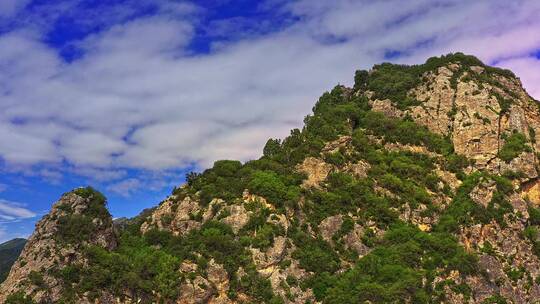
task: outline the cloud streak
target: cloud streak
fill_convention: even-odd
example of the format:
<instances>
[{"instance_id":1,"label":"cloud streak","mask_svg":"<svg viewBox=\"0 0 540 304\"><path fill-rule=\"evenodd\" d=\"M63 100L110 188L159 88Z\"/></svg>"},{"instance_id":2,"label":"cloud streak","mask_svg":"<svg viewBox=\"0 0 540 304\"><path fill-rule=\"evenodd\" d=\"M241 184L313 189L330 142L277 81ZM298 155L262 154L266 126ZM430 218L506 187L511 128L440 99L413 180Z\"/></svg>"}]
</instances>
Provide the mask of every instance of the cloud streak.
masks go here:
<instances>
[{"instance_id":1,"label":"cloud streak","mask_svg":"<svg viewBox=\"0 0 540 304\"><path fill-rule=\"evenodd\" d=\"M273 5L292 20L279 30L247 35L231 41L218 41L212 44L210 53L198 54L191 49L191 43L196 37L200 10L191 5L173 6L164 0L157 14L129 18L104 26L102 30L72 44L82 55L71 62L65 62L56 49L43 42L44 33L27 24L0 36L0 136L3 140L0 155L7 167L31 167L37 165L72 172L110 172L103 177L121 178L125 169L157 171L181 168L194 164L204 167L221 158L250 159L258 156L267 137L284 137L291 128L298 127L320 93L338 83L351 84L354 71L384 60L390 51L401 55L396 60L408 63L419 63L429 56L458 51L475 54L485 61L515 69L532 95L539 97L540 63L530 53L540 48L540 4L536 1L426 1L343 1L300 1ZM204 31L211 34L213 25L220 38L246 27L246 23L233 20L213 23ZM109 190L128 195L142 183L132 178L116 182ZM174 16L187 14L192 17L179 19Z\"/></svg>"},{"instance_id":2,"label":"cloud streak","mask_svg":"<svg viewBox=\"0 0 540 304\"><path fill-rule=\"evenodd\" d=\"M28 209L24 208L21 204L0 199L0 223L5 222L11 222L23 219L31 218L36 216L36 213Z\"/></svg>"}]
</instances>

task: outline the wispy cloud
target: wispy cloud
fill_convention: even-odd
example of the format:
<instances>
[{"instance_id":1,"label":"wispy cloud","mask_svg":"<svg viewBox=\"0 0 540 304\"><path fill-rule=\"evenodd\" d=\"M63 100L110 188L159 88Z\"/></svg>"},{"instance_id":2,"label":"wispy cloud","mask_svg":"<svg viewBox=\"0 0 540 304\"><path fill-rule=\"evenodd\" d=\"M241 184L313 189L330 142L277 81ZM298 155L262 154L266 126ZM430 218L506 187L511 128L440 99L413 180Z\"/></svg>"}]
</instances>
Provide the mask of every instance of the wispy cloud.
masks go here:
<instances>
[{"instance_id":1,"label":"wispy cloud","mask_svg":"<svg viewBox=\"0 0 540 304\"><path fill-rule=\"evenodd\" d=\"M130 178L113 184L107 187L107 190L117 194L125 197L129 197L130 196L142 186L142 184L138 179L132 178Z\"/></svg>"},{"instance_id":2,"label":"wispy cloud","mask_svg":"<svg viewBox=\"0 0 540 304\"><path fill-rule=\"evenodd\" d=\"M475 54L484 60L515 69L532 95L540 98L538 83L540 72L538 59L528 54L540 48L540 1L460 1L456 0L370 1L307 1L270 1L265 7L279 10L287 20L278 30L251 30L254 24L240 18L210 23L204 31L216 30L216 36L225 37L236 31L247 31L247 35L231 35L234 39L213 43L209 53L194 55L191 44L197 35L199 9L192 5L172 6L171 1L159 1L161 8L150 15L136 15L130 5L113 8L123 12L123 18L99 19L100 31L72 43L82 54L72 62L65 62L58 50L43 42L46 33L27 21L22 26L0 36L0 133L3 143L0 147L0 156L9 167L24 168L41 165L58 180L58 171L101 174L100 180L125 179L125 170L140 169L147 171L175 169L195 163L204 167L221 158L250 159L258 156L267 137L284 137L292 127L298 127L320 93L338 83L351 84L354 71L384 60L389 51L399 52L399 62L419 63L429 56L458 51ZM140 186L140 179L129 178L110 185L110 190L127 196ZM47 8L58 18L63 14L74 14L72 10Z\"/></svg>"},{"instance_id":3,"label":"wispy cloud","mask_svg":"<svg viewBox=\"0 0 540 304\"><path fill-rule=\"evenodd\" d=\"M1 199L0 200L0 223L5 222L11 222L23 219L31 218L36 216L36 213L26 208L22 204Z\"/></svg>"}]
</instances>

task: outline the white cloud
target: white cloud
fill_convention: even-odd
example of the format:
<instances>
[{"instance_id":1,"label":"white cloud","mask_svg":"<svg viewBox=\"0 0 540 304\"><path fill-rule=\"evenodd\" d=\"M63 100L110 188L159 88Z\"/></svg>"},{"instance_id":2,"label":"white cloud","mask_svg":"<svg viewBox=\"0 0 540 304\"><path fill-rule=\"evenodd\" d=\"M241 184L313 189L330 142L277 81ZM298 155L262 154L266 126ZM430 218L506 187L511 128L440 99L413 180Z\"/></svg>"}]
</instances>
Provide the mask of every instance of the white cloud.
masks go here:
<instances>
[{"instance_id":1,"label":"white cloud","mask_svg":"<svg viewBox=\"0 0 540 304\"><path fill-rule=\"evenodd\" d=\"M162 4L163 15L142 18L107 26L105 30L75 44L85 52L83 57L71 63L63 62L53 49L42 43L37 31L21 30L0 36L0 136L3 140L0 156L10 166L23 167L41 163L56 169L67 164L71 171L86 176L96 174L98 180L108 181L126 177L125 169L166 170L197 163L205 167L220 158L250 159L258 156L267 137L285 137L291 128L301 126L302 119L310 110L319 95L337 83L351 84L355 68L365 69L382 60L387 50L405 51L401 62L419 63L431 56L456 51L472 53L487 61L499 60L501 65L515 69L532 95L539 97L538 82L540 71L537 60L527 57L531 51L540 48L539 19L540 2L535 1L427 1L342 1L297 1L281 7L300 20L279 31L263 35L247 35L241 40L214 44L209 54L193 55L188 46L195 33L196 20L172 18L172 14L200 13L191 6L172 7ZM129 179L113 184L109 190L128 195L141 185L141 180ZM234 31L234 21L227 24L226 31Z\"/></svg>"},{"instance_id":2,"label":"white cloud","mask_svg":"<svg viewBox=\"0 0 540 304\"><path fill-rule=\"evenodd\" d=\"M112 192L125 197L129 197L130 196L142 186L142 184L138 179L132 178L130 178L125 180L112 184L107 187L107 191L108 190Z\"/></svg>"},{"instance_id":3,"label":"white cloud","mask_svg":"<svg viewBox=\"0 0 540 304\"><path fill-rule=\"evenodd\" d=\"M0 222L9 222L16 221L22 219L31 218L37 215L34 212L26 208L21 204L0 199Z\"/></svg>"}]
</instances>

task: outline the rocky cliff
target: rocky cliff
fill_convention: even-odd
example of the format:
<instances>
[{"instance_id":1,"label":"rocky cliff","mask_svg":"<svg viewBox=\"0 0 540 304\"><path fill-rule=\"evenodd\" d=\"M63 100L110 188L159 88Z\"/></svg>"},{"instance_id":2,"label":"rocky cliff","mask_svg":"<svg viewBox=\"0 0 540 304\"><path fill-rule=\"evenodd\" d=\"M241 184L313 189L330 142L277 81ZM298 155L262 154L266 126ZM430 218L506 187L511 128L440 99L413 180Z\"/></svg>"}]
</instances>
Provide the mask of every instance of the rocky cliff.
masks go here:
<instances>
[{"instance_id":1,"label":"rocky cliff","mask_svg":"<svg viewBox=\"0 0 540 304\"><path fill-rule=\"evenodd\" d=\"M540 105L524 91L519 80L512 72L487 66L474 57L458 53L429 59L425 64L413 66L381 64L368 71L357 71L353 88L339 86L321 96L301 131L296 129L284 140L269 139L261 158L244 163L229 160L219 161L203 172L188 174L187 181L154 209L114 227L96 191L80 189L65 195L39 224L0 291L0 300L9 303L20 301L79 303L505 303L534 303L540 299L540 187L538 166ZM84 228L72 226L84 221Z\"/></svg>"}]
</instances>

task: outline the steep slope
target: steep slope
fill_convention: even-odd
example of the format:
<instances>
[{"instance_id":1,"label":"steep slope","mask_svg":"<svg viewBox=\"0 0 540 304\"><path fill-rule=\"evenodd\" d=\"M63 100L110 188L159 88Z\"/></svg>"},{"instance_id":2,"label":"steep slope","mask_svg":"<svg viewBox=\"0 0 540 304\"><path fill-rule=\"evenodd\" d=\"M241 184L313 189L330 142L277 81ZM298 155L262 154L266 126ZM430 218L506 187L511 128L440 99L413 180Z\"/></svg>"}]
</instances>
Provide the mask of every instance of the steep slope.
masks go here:
<instances>
[{"instance_id":1,"label":"steep slope","mask_svg":"<svg viewBox=\"0 0 540 304\"><path fill-rule=\"evenodd\" d=\"M18 258L26 243L26 239L17 238L4 243L0 244L0 283L5 280L13 264Z\"/></svg>"},{"instance_id":2,"label":"steep slope","mask_svg":"<svg viewBox=\"0 0 540 304\"><path fill-rule=\"evenodd\" d=\"M339 86L321 96L301 131L295 128L285 140L269 139L260 159L243 163L229 160L217 161L213 167L201 173L188 174L186 184L178 188L156 208L132 220L116 223L120 231L115 239L108 221L105 229L113 243L87 241L69 243L82 258L42 268L24 263L36 261L26 251L42 254L43 250L27 248L0 289L0 295L16 294L7 303L15 303L26 295L38 302L47 302L29 271L45 273L47 286L54 286L54 301L79 302L96 300L100 303L496 303L533 303L540 298L540 208L540 186L538 178L540 107L522 88L518 78L509 71L486 66L474 57L458 53L430 59L423 65L407 66L388 64L377 65L370 71L357 71L353 88ZM55 239L46 233L64 231L51 217L60 210L56 206L29 241ZM67 254L58 250L52 256L61 261ZM51 267L64 275L49 275ZM43 223L54 223L46 230Z\"/></svg>"}]
</instances>

